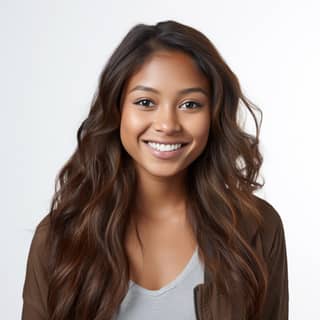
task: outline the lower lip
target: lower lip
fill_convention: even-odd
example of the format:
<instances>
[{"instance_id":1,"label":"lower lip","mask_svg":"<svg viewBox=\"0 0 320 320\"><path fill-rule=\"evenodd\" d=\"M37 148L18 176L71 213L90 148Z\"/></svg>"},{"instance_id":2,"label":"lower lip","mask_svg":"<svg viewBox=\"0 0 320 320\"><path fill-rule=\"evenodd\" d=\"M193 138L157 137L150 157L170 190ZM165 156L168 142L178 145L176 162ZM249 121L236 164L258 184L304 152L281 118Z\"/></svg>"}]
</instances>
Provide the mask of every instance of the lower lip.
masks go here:
<instances>
[{"instance_id":1,"label":"lower lip","mask_svg":"<svg viewBox=\"0 0 320 320\"><path fill-rule=\"evenodd\" d=\"M186 145L184 145L178 149L177 150L169 151L160 151L153 148L147 143L145 142L143 142L148 148L154 156L160 159L170 159L178 156L183 152Z\"/></svg>"}]
</instances>

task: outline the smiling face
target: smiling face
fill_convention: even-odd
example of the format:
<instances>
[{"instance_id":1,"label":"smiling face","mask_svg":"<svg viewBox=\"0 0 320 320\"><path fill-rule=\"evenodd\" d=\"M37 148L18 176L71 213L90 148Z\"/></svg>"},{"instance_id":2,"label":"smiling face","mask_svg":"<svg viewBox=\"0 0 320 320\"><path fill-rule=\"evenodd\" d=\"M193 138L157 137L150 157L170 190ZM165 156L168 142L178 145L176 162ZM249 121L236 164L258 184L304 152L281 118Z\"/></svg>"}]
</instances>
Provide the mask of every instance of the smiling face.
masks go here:
<instances>
[{"instance_id":1,"label":"smiling face","mask_svg":"<svg viewBox=\"0 0 320 320\"><path fill-rule=\"evenodd\" d=\"M170 177L182 173L203 151L207 143L210 125L210 93L208 80L199 70L194 61L190 56L182 52L161 50L154 53L129 79L123 93L123 102L121 106L120 139L124 147L133 160L138 173L143 174L147 173L156 176ZM148 144L149 141L166 143L166 145Z\"/></svg>"}]
</instances>

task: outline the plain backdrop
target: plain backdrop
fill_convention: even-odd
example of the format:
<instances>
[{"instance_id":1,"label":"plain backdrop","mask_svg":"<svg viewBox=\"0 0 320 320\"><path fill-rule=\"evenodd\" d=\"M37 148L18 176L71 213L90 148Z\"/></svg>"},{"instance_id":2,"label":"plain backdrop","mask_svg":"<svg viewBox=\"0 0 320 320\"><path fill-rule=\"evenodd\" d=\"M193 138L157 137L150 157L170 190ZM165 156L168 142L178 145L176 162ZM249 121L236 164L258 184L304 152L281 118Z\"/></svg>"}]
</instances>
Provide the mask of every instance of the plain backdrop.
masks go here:
<instances>
[{"instance_id":1,"label":"plain backdrop","mask_svg":"<svg viewBox=\"0 0 320 320\"><path fill-rule=\"evenodd\" d=\"M1 57L0 61L1 101L1 230L0 234L1 264L0 318L12 320L21 318L22 292L28 251L35 227L48 211L54 188L54 180L58 171L72 153L76 145L76 131L87 113L101 71L110 54L133 25L139 23L153 24L161 20L173 19L197 28L209 37L239 79L244 92L248 98L262 109L261 149L264 159L261 175L265 178L266 184L258 194L272 204L280 215L284 224L287 247L289 275L289 309L290 319L320 319L319 302L320 268L319 245L319 139L320 113L319 95L320 47L319 40L320 18L319 1L270 0L266 1L189 1L183 0L141 1L90 1L0 0Z\"/></svg>"}]
</instances>

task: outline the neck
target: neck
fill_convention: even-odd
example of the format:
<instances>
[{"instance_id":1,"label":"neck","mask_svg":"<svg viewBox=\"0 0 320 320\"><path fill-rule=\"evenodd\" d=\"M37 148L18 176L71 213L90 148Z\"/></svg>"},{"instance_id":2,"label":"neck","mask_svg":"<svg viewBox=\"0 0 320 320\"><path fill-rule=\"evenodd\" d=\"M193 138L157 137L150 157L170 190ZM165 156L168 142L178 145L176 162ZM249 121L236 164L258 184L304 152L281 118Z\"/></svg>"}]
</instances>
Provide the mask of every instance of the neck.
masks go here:
<instances>
[{"instance_id":1,"label":"neck","mask_svg":"<svg viewBox=\"0 0 320 320\"><path fill-rule=\"evenodd\" d=\"M138 217L149 223L172 222L185 218L186 206L186 188L185 177L184 173L179 175L170 177L160 177L148 175L149 176L139 176L137 186L135 202L133 210Z\"/></svg>"}]
</instances>

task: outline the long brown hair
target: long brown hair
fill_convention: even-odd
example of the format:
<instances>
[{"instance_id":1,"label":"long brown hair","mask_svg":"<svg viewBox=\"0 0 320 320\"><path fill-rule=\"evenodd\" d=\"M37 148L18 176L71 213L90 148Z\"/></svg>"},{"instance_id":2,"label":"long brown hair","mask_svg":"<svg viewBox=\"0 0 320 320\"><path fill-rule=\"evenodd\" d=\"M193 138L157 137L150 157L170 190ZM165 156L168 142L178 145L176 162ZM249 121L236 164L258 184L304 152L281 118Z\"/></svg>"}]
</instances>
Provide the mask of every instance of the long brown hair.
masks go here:
<instances>
[{"instance_id":1,"label":"long brown hair","mask_svg":"<svg viewBox=\"0 0 320 320\"><path fill-rule=\"evenodd\" d=\"M55 181L55 190L49 214L50 224L47 240L49 276L48 311L51 320L76 319L110 320L116 312L128 289L129 271L129 262L124 245L124 237L135 192L136 174L131 159L121 144L119 132L123 89L127 80L150 55L158 49L179 50L191 56L209 81L211 89L211 124L208 142L203 152L188 168L188 215L195 233L202 258L221 291L228 294L236 282L242 287L248 315L257 315L264 301L268 278L264 261L252 248L240 226L244 220L261 224L262 218L253 192L263 186L258 180L262 157L258 149L260 125L254 111L263 112L243 95L238 80L208 38L192 27L171 20L159 22L155 25L138 24L131 29L110 57L100 76L98 87L93 99L89 113L77 131L77 147L67 162L61 169ZM254 135L245 132L238 122L238 113L241 105L248 109L254 120L256 131Z\"/></svg>"}]
</instances>

